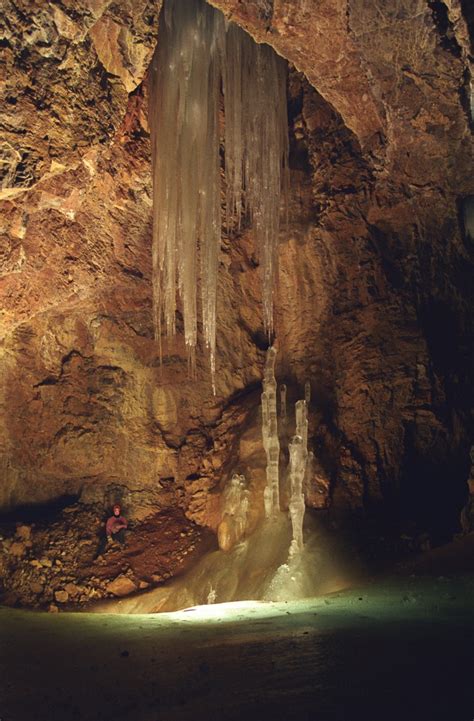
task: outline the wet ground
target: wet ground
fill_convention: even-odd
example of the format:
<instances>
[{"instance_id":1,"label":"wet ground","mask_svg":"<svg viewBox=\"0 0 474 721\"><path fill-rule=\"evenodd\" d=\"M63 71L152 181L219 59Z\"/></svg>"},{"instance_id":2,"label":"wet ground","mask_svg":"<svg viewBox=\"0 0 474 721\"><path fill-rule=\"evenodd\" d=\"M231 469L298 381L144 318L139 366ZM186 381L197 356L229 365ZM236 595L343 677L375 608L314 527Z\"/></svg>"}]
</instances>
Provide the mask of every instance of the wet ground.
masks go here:
<instances>
[{"instance_id":1,"label":"wet ground","mask_svg":"<svg viewBox=\"0 0 474 721\"><path fill-rule=\"evenodd\" d=\"M132 720L159 721L259 719L311 721L346 721L357 719L384 721L471 721L474 716L474 618L474 577L393 579L362 588L304 601L264 604L254 602L205 606L172 614L140 615L47 614L0 608L0 718L4 721Z\"/></svg>"}]
</instances>

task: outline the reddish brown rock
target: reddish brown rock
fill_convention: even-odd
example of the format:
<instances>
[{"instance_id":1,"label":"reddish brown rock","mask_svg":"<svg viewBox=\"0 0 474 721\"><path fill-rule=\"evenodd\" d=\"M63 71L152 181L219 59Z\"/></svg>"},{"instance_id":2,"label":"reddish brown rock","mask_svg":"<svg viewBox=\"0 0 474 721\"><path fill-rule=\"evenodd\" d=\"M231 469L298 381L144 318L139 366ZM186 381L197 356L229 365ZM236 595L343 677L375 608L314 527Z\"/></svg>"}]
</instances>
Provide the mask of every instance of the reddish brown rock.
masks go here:
<instances>
[{"instance_id":1,"label":"reddish brown rock","mask_svg":"<svg viewBox=\"0 0 474 721\"><path fill-rule=\"evenodd\" d=\"M59 603L67 603L69 599L69 595L67 591L62 589L54 592L54 596L55 600Z\"/></svg>"},{"instance_id":2,"label":"reddish brown rock","mask_svg":"<svg viewBox=\"0 0 474 721\"><path fill-rule=\"evenodd\" d=\"M108 584L106 588L107 592L115 596L123 597L130 594L137 590L136 584L129 578L123 575L116 578Z\"/></svg>"}]
</instances>

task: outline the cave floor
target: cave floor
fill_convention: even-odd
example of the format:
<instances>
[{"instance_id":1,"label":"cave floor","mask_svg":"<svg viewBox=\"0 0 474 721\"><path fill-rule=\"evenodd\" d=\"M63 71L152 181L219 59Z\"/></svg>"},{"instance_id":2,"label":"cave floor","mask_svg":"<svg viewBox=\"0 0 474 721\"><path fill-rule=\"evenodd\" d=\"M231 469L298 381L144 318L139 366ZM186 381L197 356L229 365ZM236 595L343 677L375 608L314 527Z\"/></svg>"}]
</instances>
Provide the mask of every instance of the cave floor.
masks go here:
<instances>
[{"instance_id":1,"label":"cave floor","mask_svg":"<svg viewBox=\"0 0 474 721\"><path fill-rule=\"evenodd\" d=\"M392 578L362 588L298 602L264 604L252 602L206 606L171 614L147 615L101 615L85 613L48 614L0 608L0 718L4 721L50 721L128 719L148 721L254 719L336 720L371 719L470 721L473 717L474 618L474 576Z\"/></svg>"}]
</instances>

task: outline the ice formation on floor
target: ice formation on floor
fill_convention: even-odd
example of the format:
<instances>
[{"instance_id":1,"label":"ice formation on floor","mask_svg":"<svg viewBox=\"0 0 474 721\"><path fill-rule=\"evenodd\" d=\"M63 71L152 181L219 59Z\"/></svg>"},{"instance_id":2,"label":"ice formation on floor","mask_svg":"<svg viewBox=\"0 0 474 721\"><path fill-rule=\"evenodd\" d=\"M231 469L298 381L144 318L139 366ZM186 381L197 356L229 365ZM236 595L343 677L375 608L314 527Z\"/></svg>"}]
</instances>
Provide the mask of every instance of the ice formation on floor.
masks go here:
<instances>
[{"instance_id":1,"label":"ice formation on floor","mask_svg":"<svg viewBox=\"0 0 474 721\"><path fill-rule=\"evenodd\" d=\"M280 512L270 519L264 520L256 530L229 551L217 550L209 551L186 572L155 588L126 598L104 601L90 610L97 612L151 613L184 609L193 606L244 600L284 601L306 598L340 589L349 585L354 568L354 558L345 564L337 549L338 539L327 535L320 523L310 514L305 515L305 545L301 552L289 558L288 551L292 535L291 524L286 513Z\"/></svg>"},{"instance_id":2,"label":"ice formation on floor","mask_svg":"<svg viewBox=\"0 0 474 721\"><path fill-rule=\"evenodd\" d=\"M264 493L265 517L269 517L280 510L279 487L279 471L280 445L278 431L276 393L277 387L275 376L275 363L277 352L274 347L270 347L267 352L263 383L263 392L261 396L262 420L262 438L267 461L266 466L266 485Z\"/></svg>"},{"instance_id":3,"label":"ice formation on floor","mask_svg":"<svg viewBox=\"0 0 474 721\"><path fill-rule=\"evenodd\" d=\"M190 360L194 362L198 333L198 292L200 288L201 314L204 340L209 352L213 385L215 374L217 273L221 231L221 194L219 109L222 87L224 92L227 223L238 227L245 213L253 224L263 271L263 312L265 328L269 336L273 329L273 294L282 192L286 200L288 187L288 137L286 91L286 63L267 45L259 45L233 23L226 24L222 14L201 0L165 0L161 16L157 48L151 64L149 113L152 143L153 181L153 280L155 332L161 343L162 325L168 337L176 333L177 293L182 307L185 341Z\"/></svg>"},{"instance_id":4,"label":"ice formation on floor","mask_svg":"<svg viewBox=\"0 0 474 721\"><path fill-rule=\"evenodd\" d=\"M244 475L234 474L223 493L222 500L223 505L222 518L218 528L218 539L219 547L223 550L228 550L234 546L236 542L240 541L246 533L249 507L249 493Z\"/></svg>"},{"instance_id":5,"label":"ice formation on floor","mask_svg":"<svg viewBox=\"0 0 474 721\"><path fill-rule=\"evenodd\" d=\"M292 524L293 538L290 548L290 557L303 548L303 524L305 509L305 503L303 487L307 465L308 454L307 447L308 425L306 400L299 400L296 404L296 431L289 445L290 463L289 463L290 497L289 510Z\"/></svg>"}]
</instances>

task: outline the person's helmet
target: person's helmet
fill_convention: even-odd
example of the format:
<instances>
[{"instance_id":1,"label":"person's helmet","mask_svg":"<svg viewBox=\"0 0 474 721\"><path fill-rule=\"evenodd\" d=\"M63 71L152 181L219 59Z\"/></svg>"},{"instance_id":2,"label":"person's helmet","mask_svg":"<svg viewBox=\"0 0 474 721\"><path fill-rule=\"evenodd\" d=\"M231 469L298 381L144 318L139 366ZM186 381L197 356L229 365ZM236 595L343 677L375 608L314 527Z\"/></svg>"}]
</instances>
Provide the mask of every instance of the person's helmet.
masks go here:
<instances>
[{"instance_id":1,"label":"person's helmet","mask_svg":"<svg viewBox=\"0 0 474 721\"><path fill-rule=\"evenodd\" d=\"M118 504L114 504L113 508L113 512L114 514L117 509L120 514L121 510L120 504L116 503Z\"/></svg>"}]
</instances>

